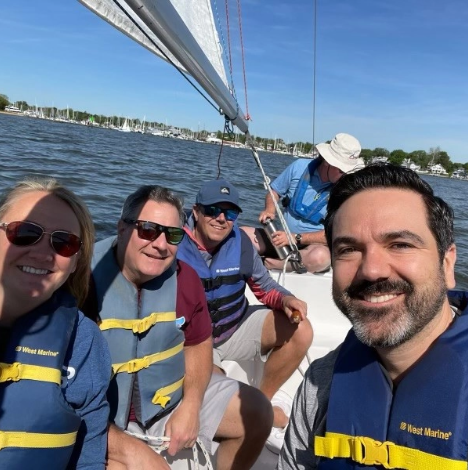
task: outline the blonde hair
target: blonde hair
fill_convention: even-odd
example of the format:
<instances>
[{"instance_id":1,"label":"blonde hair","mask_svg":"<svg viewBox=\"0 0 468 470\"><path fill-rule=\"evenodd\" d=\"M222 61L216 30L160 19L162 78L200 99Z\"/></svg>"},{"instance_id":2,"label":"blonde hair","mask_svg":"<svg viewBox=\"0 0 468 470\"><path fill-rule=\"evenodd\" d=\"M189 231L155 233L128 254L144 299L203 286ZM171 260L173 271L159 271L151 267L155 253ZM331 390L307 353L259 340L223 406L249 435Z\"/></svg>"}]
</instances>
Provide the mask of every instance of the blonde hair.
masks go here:
<instances>
[{"instance_id":1,"label":"blonde hair","mask_svg":"<svg viewBox=\"0 0 468 470\"><path fill-rule=\"evenodd\" d=\"M80 237L82 241L82 245L77 260L76 270L70 275L65 284L68 290L76 299L79 307L81 307L86 299L88 292L91 269L90 267L95 237L95 230L92 218L86 205L82 199L71 191L63 186L56 180L52 178L41 178L27 178L19 182L13 187L5 191L0 198L0 219L10 210L18 199L25 194L36 191L45 192L51 194L64 202L72 209L78 220L80 228Z\"/></svg>"}]
</instances>

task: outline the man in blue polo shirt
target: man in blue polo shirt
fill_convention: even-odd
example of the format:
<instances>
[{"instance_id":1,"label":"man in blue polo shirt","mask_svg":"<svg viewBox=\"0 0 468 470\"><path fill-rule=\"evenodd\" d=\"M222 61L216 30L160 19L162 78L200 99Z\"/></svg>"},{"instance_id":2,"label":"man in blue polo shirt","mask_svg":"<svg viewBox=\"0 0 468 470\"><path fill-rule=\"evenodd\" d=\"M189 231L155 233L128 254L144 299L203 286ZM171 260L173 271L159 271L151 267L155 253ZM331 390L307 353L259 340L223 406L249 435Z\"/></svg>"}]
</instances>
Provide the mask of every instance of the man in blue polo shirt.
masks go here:
<instances>
[{"instance_id":1,"label":"man in blue polo shirt","mask_svg":"<svg viewBox=\"0 0 468 470\"><path fill-rule=\"evenodd\" d=\"M330 264L330 254L326 244L323 226L330 190L343 174L364 166L364 161L360 158L361 146L358 140L349 134L338 133L330 143L321 143L316 146L320 156L313 160L297 159L282 172L273 182L271 186L275 200L282 199L285 220L300 251L303 263L309 272L319 272L328 268ZM263 229L243 227L251 239L260 254L265 256L265 266L270 269L283 269L284 261L276 258L274 247L280 248L289 245L289 241L285 232L281 230L276 231L270 240ZM273 220L276 216L276 209L271 194L267 193L265 200L265 207L259 216L259 221L264 224L267 219ZM287 270L292 270L290 265Z\"/></svg>"}]
</instances>

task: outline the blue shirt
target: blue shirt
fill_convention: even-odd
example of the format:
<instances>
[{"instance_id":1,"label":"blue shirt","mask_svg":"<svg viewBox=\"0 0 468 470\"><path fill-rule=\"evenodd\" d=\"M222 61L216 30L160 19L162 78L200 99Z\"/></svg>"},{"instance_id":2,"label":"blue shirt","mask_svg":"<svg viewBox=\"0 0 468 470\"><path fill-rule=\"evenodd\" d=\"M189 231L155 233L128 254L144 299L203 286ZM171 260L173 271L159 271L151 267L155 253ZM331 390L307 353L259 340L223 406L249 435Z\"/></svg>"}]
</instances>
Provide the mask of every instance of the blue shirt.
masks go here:
<instances>
[{"instance_id":1,"label":"blue shirt","mask_svg":"<svg viewBox=\"0 0 468 470\"><path fill-rule=\"evenodd\" d=\"M106 396L111 374L111 360L107 344L96 324L79 312L76 334L71 340L64 366L62 381L62 390L67 401L82 420L68 468L92 470L104 470L106 461L107 439L107 431L109 408Z\"/></svg>"},{"instance_id":2,"label":"blue shirt","mask_svg":"<svg viewBox=\"0 0 468 470\"><path fill-rule=\"evenodd\" d=\"M284 170L271 184L271 188L281 197L288 196L292 198L300 180L310 162L310 159L297 159ZM325 229L322 224L315 225L308 221L293 214L286 208L284 212L285 219L291 232L296 233L301 233L314 232ZM329 192L329 182L323 183L316 171L311 179L310 184L304 195L303 201L305 205L309 205L313 202L316 195L322 192ZM324 219L327 212L326 204L320 211Z\"/></svg>"}]
</instances>

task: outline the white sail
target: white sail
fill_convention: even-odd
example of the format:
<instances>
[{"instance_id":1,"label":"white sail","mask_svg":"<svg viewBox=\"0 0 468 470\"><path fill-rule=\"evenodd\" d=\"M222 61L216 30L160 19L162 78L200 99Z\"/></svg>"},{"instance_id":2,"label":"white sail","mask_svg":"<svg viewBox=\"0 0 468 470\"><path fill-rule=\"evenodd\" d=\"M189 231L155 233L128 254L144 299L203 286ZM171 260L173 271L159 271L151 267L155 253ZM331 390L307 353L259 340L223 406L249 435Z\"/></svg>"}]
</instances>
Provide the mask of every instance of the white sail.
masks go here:
<instances>
[{"instance_id":1,"label":"white sail","mask_svg":"<svg viewBox=\"0 0 468 470\"><path fill-rule=\"evenodd\" d=\"M177 67L189 73L217 104L222 112L243 132L248 132L248 125L243 112L230 92L222 56L222 50L212 11L210 0L78 0L83 4L118 29L161 58L166 54ZM128 16L120 9L119 5L124 9Z\"/></svg>"}]
</instances>

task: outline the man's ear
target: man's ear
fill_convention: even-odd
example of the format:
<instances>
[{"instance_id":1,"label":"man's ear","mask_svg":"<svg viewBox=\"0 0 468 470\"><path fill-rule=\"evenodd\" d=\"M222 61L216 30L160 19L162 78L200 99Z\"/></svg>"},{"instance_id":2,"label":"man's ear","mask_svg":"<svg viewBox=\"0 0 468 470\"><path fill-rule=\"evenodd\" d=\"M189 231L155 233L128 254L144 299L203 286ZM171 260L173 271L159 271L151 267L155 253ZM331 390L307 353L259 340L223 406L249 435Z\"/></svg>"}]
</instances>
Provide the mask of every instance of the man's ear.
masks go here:
<instances>
[{"instance_id":1,"label":"man's ear","mask_svg":"<svg viewBox=\"0 0 468 470\"><path fill-rule=\"evenodd\" d=\"M455 265L457 256L456 249L456 245L452 244L445 253L443 261L443 267L445 279L446 284L448 289L452 289L456 286L455 275Z\"/></svg>"},{"instance_id":2,"label":"man's ear","mask_svg":"<svg viewBox=\"0 0 468 470\"><path fill-rule=\"evenodd\" d=\"M127 225L122 219L120 219L117 225L117 233L118 237L121 237Z\"/></svg>"},{"instance_id":3,"label":"man's ear","mask_svg":"<svg viewBox=\"0 0 468 470\"><path fill-rule=\"evenodd\" d=\"M193 217L196 223L197 222L198 222L199 213L197 212L199 212L197 206L198 205L193 205L192 211Z\"/></svg>"}]
</instances>

